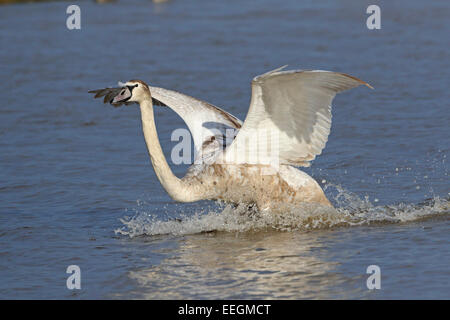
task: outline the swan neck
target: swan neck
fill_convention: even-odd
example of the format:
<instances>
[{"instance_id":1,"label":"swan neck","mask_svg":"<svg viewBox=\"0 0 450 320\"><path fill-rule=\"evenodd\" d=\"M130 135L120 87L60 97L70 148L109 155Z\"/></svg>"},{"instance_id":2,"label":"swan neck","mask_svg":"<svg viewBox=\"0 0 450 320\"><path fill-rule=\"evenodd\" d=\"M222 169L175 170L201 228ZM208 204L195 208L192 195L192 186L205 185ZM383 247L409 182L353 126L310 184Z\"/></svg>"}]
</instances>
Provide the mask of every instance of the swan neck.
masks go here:
<instances>
[{"instance_id":1,"label":"swan neck","mask_svg":"<svg viewBox=\"0 0 450 320\"><path fill-rule=\"evenodd\" d=\"M160 182L164 188L173 199L177 201L189 201L185 195L189 193L182 180L175 176L167 162L159 142L155 121L152 101L151 97L141 102L140 103L141 114L144 136L147 147L154 170Z\"/></svg>"}]
</instances>

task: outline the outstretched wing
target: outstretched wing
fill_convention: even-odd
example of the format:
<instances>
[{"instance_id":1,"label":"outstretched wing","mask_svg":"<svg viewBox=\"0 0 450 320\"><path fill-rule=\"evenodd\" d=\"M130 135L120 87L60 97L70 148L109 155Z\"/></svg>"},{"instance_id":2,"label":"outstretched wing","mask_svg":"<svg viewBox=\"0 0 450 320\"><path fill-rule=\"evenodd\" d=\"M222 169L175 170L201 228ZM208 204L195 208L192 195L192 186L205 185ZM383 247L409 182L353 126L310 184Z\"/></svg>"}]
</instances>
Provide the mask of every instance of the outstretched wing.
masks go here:
<instances>
[{"instance_id":1,"label":"outstretched wing","mask_svg":"<svg viewBox=\"0 0 450 320\"><path fill-rule=\"evenodd\" d=\"M301 166L309 166L309 162L322 152L329 136L331 124L331 102L337 93L364 84L370 87L367 83L346 74L319 70L309 71L296 70L292 71L281 71L283 67L254 78L252 82L252 96L249 110L243 125L232 144L225 151L225 162L232 163L254 163L267 164L274 163Z\"/></svg>"},{"instance_id":2,"label":"outstretched wing","mask_svg":"<svg viewBox=\"0 0 450 320\"><path fill-rule=\"evenodd\" d=\"M123 105L123 104L128 105L135 104L135 102L126 102L112 103L113 100L115 96L116 96L120 93L123 88L103 88L105 89L100 89L88 91L88 93L93 93L95 94L94 98L97 98L104 97L103 102L105 103L109 103L115 107L119 107Z\"/></svg>"},{"instance_id":3,"label":"outstretched wing","mask_svg":"<svg viewBox=\"0 0 450 320\"><path fill-rule=\"evenodd\" d=\"M213 162L217 155L224 150L227 145L231 144L241 126L242 122L234 116L215 106L208 103L175 91L165 89L157 87L149 87L153 100L154 104L167 106L173 110L183 119L190 131L193 137L196 154L195 163L204 162L209 163Z\"/></svg>"}]
</instances>

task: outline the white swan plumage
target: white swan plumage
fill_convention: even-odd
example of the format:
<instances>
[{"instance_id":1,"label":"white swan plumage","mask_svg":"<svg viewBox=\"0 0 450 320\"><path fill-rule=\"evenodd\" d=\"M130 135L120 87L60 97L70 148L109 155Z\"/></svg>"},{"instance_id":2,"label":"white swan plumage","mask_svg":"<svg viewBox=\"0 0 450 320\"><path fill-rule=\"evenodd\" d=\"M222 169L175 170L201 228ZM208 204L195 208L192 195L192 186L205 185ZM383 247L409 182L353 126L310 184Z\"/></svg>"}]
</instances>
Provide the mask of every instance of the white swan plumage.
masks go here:
<instances>
[{"instance_id":1,"label":"white swan plumage","mask_svg":"<svg viewBox=\"0 0 450 320\"><path fill-rule=\"evenodd\" d=\"M131 80L125 83L120 83L120 88L108 88L90 91L95 94L95 98L104 97L104 102L117 106L125 104L139 103L144 135L151 161L159 181L172 198L177 201L188 202L206 199L256 205L258 209L275 211L282 204L316 203L322 205L331 206L319 184L310 176L294 167L297 166L308 166L322 151L327 141L331 126L331 102L337 93L362 85L372 86L361 80L343 73L318 70L307 71L299 70L283 71L283 67L253 78L250 108L244 122L224 110L208 103L172 90L149 86L141 80ZM184 120L193 137L196 157L193 164L182 179L177 178L172 172L163 154L157 134L153 110L154 106L168 106Z\"/></svg>"}]
</instances>

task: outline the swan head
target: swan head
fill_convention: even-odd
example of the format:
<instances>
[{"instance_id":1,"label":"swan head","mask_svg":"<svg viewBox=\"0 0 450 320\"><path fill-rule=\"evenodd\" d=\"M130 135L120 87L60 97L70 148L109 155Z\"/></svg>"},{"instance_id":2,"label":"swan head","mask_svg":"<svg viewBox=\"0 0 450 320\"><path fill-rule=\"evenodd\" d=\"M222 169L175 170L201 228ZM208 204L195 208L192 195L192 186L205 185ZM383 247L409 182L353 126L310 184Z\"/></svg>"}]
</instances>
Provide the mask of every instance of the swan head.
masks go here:
<instances>
[{"instance_id":1,"label":"swan head","mask_svg":"<svg viewBox=\"0 0 450 320\"><path fill-rule=\"evenodd\" d=\"M139 103L146 99L151 99L151 97L148 85L144 82L140 80L131 80L125 83L119 82L119 85L121 89L117 95L111 100L110 104L117 104L133 102Z\"/></svg>"}]
</instances>

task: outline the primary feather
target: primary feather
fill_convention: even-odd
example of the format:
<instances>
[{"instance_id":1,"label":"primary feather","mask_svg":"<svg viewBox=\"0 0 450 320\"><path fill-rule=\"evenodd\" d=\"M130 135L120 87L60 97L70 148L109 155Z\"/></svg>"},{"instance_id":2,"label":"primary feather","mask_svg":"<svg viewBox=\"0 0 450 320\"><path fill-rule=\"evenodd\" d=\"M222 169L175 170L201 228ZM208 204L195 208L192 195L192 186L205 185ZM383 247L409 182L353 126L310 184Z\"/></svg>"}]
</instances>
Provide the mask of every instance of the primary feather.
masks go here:
<instances>
[{"instance_id":1,"label":"primary feather","mask_svg":"<svg viewBox=\"0 0 450 320\"><path fill-rule=\"evenodd\" d=\"M259 163L270 163L274 162L299 166L309 166L309 162L322 152L329 136L331 125L331 102L337 93L365 84L370 87L367 83L346 74L319 70L309 71L296 70L292 71L284 71L280 68L254 78L252 82L252 96L249 110L243 125L232 144L226 151L225 162L232 163L251 163L255 161ZM271 145L267 146L268 141L271 141Z\"/></svg>"}]
</instances>

